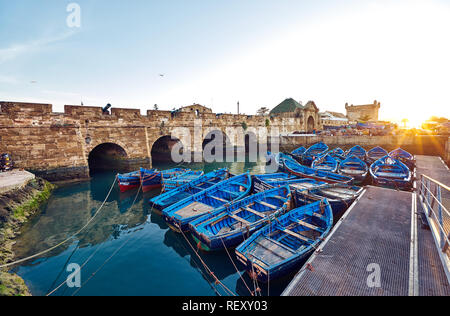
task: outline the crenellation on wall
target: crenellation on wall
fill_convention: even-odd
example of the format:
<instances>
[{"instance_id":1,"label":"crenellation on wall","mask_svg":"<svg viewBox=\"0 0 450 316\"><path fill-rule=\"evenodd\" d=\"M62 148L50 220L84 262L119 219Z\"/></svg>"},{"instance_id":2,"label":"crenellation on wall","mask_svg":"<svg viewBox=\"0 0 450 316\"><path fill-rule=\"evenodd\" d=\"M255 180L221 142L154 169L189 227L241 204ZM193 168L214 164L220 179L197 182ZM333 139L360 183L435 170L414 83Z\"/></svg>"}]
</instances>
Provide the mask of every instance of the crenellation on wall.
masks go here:
<instances>
[{"instance_id":1,"label":"crenellation on wall","mask_svg":"<svg viewBox=\"0 0 450 316\"><path fill-rule=\"evenodd\" d=\"M9 102L4 101L0 102L1 112L6 113L10 115L27 116L39 116L52 113L52 105L50 104L27 103L21 102Z\"/></svg>"},{"instance_id":2,"label":"crenellation on wall","mask_svg":"<svg viewBox=\"0 0 450 316\"><path fill-rule=\"evenodd\" d=\"M112 108L111 111L111 115L120 118L128 118L133 119L137 118L139 119L142 117L139 109L135 109L119 108Z\"/></svg>"},{"instance_id":3,"label":"crenellation on wall","mask_svg":"<svg viewBox=\"0 0 450 316\"><path fill-rule=\"evenodd\" d=\"M104 115L101 107L85 106L65 105L64 107L64 111L65 115L81 119L84 118L89 118L93 119L95 118L99 118Z\"/></svg>"}]
</instances>

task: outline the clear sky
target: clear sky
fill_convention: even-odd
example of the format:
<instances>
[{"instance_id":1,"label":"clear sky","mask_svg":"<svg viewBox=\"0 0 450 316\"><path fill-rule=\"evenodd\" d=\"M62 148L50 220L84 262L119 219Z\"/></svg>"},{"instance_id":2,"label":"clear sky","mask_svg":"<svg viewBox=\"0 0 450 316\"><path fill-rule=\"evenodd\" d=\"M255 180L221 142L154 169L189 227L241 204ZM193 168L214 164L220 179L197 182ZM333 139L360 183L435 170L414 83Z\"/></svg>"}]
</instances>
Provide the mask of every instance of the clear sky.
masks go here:
<instances>
[{"instance_id":1,"label":"clear sky","mask_svg":"<svg viewBox=\"0 0 450 316\"><path fill-rule=\"evenodd\" d=\"M109 102L114 106L149 109L157 103L162 110L197 103L212 107L215 112L236 112L236 102L240 101L241 111L252 115L261 106L272 108L289 96L304 103L313 99L321 110L345 112L344 104L367 104L377 100L382 103L381 118L398 120L406 117L413 121L425 119L432 115L450 116L450 1L426 0L369 1L257 0L171 0L167 1L137 0L81 0L75 1L53 0L0 0L0 100L53 103L55 111L62 111L63 104L80 104L81 98L85 105L103 106ZM81 7L81 28L68 28L66 6L74 1Z\"/></svg>"}]
</instances>

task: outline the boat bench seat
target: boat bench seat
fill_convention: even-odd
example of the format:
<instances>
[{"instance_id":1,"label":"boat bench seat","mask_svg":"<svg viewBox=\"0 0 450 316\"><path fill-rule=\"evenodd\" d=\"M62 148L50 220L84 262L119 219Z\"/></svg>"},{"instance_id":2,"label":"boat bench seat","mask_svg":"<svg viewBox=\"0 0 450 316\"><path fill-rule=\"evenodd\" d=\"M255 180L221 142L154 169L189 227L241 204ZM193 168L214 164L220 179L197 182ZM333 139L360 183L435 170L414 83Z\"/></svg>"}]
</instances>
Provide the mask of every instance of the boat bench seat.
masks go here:
<instances>
[{"instance_id":1,"label":"boat bench seat","mask_svg":"<svg viewBox=\"0 0 450 316\"><path fill-rule=\"evenodd\" d=\"M221 191L225 193L227 193L231 195L235 195L233 196L240 195L238 194L240 193L231 191L224 189L218 189Z\"/></svg>"},{"instance_id":2,"label":"boat bench seat","mask_svg":"<svg viewBox=\"0 0 450 316\"><path fill-rule=\"evenodd\" d=\"M307 228L309 228L313 230L317 231L321 233L323 232L323 228L322 230L321 228L309 223L305 222L301 220L295 220L291 219L298 224Z\"/></svg>"},{"instance_id":3,"label":"boat bench seat","mask_svg":"<svg viewBox=\"0 0 450 316\"><path fill-rule=\"evenodd\" d=\"M278 207L263 201L258 201L256 202L262 205L270 208L274 210L278 209Z\"/></svg>"},{"instance_id":4,"label":"boat bench seat","mask_svg":"<svg viewBox=\"0 0 450 316\"><path fill-rule=\"evenodd\" d=\"M248 207L246 207L245 210L247 210L247 211L252 213L262 218L265 218L266 216L266 215L260 212L254 210Z\"/></svg>"},{"instance_id":5,"label":"boat bench seat","mask_svg":"<svg viewBox=\"0 0 450 316\"><path fill-rule=\"evenodd\" d=\"M215 196L209 195L209 197L210 197L221 202L227 203L231 202L229 201Z\"/></svg>"},{"instance_id":6,"label":"boat bench seat","mask_svg":"<svg viewBox=\"0 0 450 316\"><path fill-rule=\"evenodd\" d=\"M237 221L242 223L248 226L252 225L251 224L251 223L244 219L236 215L232 214L229 215L229 216Z\"/></svg>"},{"instance_id":7,"label":"boat bench seat","mask_svg":"<svg viewBox=\"0 0 450 316\"><path fill-rule=\"evenodd\" d=\"M314 240L308 238L292 231L290 229L286 229L280 229L287 234L292 236L296 238L304 241L310 243L314 243Z\"/></svg>"},{"instance_id":8,"label":"boat bench seat","mask_svg":"<svg viewBox=\"0 0 450 316\"><path fill-rule=\"evenodd\" d=\"M316 217L322 219L324 219L324 216L318 213L313 213L313 215L311 216Z\"/></svg>"}]
</instances>

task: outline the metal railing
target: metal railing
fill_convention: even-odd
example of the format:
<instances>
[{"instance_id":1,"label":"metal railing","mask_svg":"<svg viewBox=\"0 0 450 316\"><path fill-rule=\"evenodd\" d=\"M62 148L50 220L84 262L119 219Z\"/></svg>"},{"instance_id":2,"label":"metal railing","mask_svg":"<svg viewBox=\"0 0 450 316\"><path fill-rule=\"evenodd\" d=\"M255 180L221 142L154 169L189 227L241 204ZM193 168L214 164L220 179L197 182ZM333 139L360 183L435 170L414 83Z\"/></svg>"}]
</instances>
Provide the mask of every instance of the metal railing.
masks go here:
<instances>
[{"instance_id":1,"label":"metal railing","mask_svg":"<svg viewBox=\"0 0 450 316\"><path fill-rule=\"evenodd\" d=\"M425 175L421 175L418 184L418 195L423 205L425 213L439 253L449 284L450 282L450 211L450 188L447 186Z\"/></svg>"}]
</instances>

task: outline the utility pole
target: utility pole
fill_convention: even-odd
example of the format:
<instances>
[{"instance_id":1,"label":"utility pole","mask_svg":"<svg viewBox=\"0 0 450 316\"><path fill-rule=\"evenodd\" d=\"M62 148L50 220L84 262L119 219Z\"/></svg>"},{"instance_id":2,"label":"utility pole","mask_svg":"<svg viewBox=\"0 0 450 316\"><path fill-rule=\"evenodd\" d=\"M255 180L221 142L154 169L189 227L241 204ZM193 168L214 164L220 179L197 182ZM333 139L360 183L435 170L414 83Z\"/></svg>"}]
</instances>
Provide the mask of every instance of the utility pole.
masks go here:
<instances>
[{"instance_id":1,"label":"utility pole","mask_svg":"<svg viewBox=\"0 0 450 316\"><path fill-rule=\"evenodd\" d=\"M237 113L239 116L240 112L240 104L238 100L237 105Z\"/></svg>"}]
</instances>

